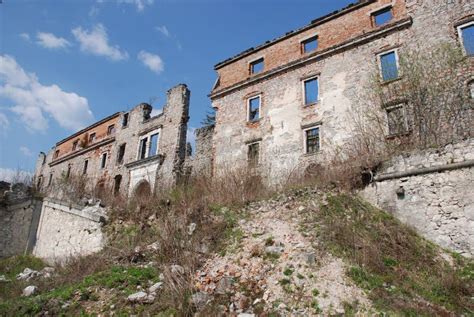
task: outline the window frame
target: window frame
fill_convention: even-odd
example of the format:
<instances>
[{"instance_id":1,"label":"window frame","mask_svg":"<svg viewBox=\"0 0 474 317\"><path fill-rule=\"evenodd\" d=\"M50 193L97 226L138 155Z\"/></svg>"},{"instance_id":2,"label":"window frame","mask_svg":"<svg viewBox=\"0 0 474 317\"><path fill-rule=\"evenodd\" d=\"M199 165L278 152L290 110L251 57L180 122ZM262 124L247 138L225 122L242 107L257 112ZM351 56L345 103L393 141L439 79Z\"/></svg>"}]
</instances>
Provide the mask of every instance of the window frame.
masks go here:
<instances>
[{"instance_id":1,"label":"window frame","mask_svg":"<svg viewBox=\"0 0 474 317\"><path fill-rule=\"evenodd\" d=\"M398 103L389 105L384 107L387 123L387 137L390 138L408 134L410 132L410 128L408 118L406 106L407 106L406 102L400 102ZM390 133L389 116L389 112L400 107L402 110L403 119L404 131L398 131L395 133Z\"/></svg>"},{"instance_id":2,"label":"window frame","mask_svg":"<svg viewBox=\"0 0 474 317\"><path fill-rule=\"evenodd\" d=\"M262 117L261 113L262 103L262 94L257 94L259 95L254 95L250 97L247 98L247 116L246 121L250 123L252 123L260 121ZM258 98L259 100L258 115L258 119L250 120L250 112L251 114L250 108L251 104L250 101Z\"/></svg>"},{"instance_id":3,"label":"window frame","mask_svg":"<svg viewBox=\"0 0 474 317\"><path fill-rule=\"evenodd\" d=\"M124 113L122 117L122 128L124 128L128 127L130 118L130 113L128 112L126 113Z\"/></svg>"},{"instance_id":4,"label":"window frame","mask_svg":"<svg viewBox=\"0 0 474 317\"><path fill-rule=\"evenodd\" d=\"M77 150L79 143L79 139L75 139L77 140L73 141L72 147L72 151L73 151Z\"/></svg>"},{"instance_id":5,"label":"window frame","mask_svg":"<svg viewBox=\"0 0 474 317\"><path fill-rule=\"evenodd\" d=\"M313 76L302 79L303 101L303 106L306 107L318 104L320 101L320 75L315 75ZM306 100L306 88L305 83L315 79L316 79L317 83L317 87L318 89L317 94L317 98L315 102L307 103Z\"/></svg>"},{"instance_id":6,"label":"window frame","mask_svg":"<svg viewBox=\"0 0 474 317\"><path fill-rule=\"evenodd\" d=\"M377 54L377 61L379 70L379 74L380 78L383 83L387 83L398 80L401 78L402 74L401 74L399 58L398 48L395 48L381 52ZM395 59L397 71L397 77L392 79L384 80L383 75L382 60L382 56L390 54L390 53L394 53L395 55Z\"/></svg>"},{"instance_id":7,"label":"window frame","mask_svg":"<svg viewBox=\"0 0 474 317\"><path fill-rule=\"evenodd\" d=\"M316 33L304 38L303 38L299 41L300 45L300 49L302 54L308 54L317 51L319 47L319 35L320 34ZM314 50L306 51L305 50L305 44L311 41L312 40L316 40L316 47Z\"/></svg>"},{"instance_id":8,"label":"window frame","mask_svg":"<svg viewBox=\"0 0 474 317\"><path fill-rule=\"evenodd\" d=\"M462 29L467 27L472 26L474 27L474 20L472 20L457 26L457 32L462 49L463 52L465 56L470 56L474 57L474 52L473 55L469 55L466 50L464 43L464 39L462 33Z\"/></svg>"},{"instance_id":9,"label":"window frame","mask_svg":"<svg viewBox=\"0 0 474 317\"><path fill-rule=\"evenodd\" d=\"M97 137L95 132L91 133L90 133L88 138L88 142L91 143L92 143L96 140L96 136Z\"/></svg>"},{"instance_id":10,"label":"window frame","mask_svg":"<svg viewBox=\"0 0 474 317\"><path fill-rule=\"evenodd\" d=\"M307 155L314 155L320 153L322 149L322 141L321 124L314 124L316 125L309 126L305 128L303 128L303 142L304 154ZM317 128L318 130L318 137L319 135L318 142L318 150L314 152L308 152L308 148L307 139L308 141L307 135L307 131L312 130Z\"/></svg>"},{"instance_id":11,"label":"window frame","mask_svg":"<svg viewBox=\"0 0 474 317\"><path fill-rule=\"evenodd\" d=\"M161 128L160 128L153 130L139 137L138 147L138 151L137 160L140 160L149 158L158 155L160 151L161 130ZM156 153L152 155L148 154L151 148L151 137L156 134L158 134L157 138L156 147ZM142 140L146 140L146 148L144 156L144 158L141 158L141 152L142 147L141 146Z\"/></svg>"},{"instance_id":12,"label":"window frame","mask_svg":"<svg viewBox=\"0 0 474 317\"><path fill-rule=\"evenodd\" d=\"M264 56L261 56L259 57L249 61L248 64L249 75L255 75L263 73L265 70L265 60ZM262 63L262 70L258 72L254 72L253 70L253 66L260 63Z\"/></svg>"},{"instance_id":13,"label":"window frame","mask_svg":"<svg viewBox=\"0 0 474 317\"><path fill-rule=\"evenodd\" d=\"M107 129L107 136L111 136L111 135L115 134L115 124L112 124L108 126Z\"/></svg>"},{"instance_id":14,"label":"window frame","mask_svg":"<svg viewBox=\"0 0 474 317\"><path fill-rule=\"evenodd\" d=\"M260 164L260 155L261 141L256 141L248 143L247 144L247 166L250 168L257 168ZM250 150L252 146L255 146L255 144L258 148L256 159L256 162L251 161L250 159L250 155L251 151Z\"/></svg>"},{"instance_id":15,"label":"window frame","mask_svg":"<svg viewBox=\"0 0 474 317\"><path fill-rule=\"evenodd\" d=\"M394 19L393 4L394 3L391 3L384 6L378 8L369 12L371 20L372 26L373 27L381 27L388 24L389 23ZM385 11L389 11L391 14L391 19L385 23L379 24L376 23L376 15L381 14L387 12Z\"/></svg>"}]
</instances>

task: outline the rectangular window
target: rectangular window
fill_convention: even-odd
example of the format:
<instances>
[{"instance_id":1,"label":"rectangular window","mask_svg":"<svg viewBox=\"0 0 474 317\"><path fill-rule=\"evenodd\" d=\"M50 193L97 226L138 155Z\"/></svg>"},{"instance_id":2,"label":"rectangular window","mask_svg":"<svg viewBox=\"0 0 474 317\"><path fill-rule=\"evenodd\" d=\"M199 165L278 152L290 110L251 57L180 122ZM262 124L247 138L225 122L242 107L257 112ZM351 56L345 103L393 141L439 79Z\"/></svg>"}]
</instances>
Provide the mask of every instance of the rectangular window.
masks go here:
<instances>
[{"instance_id":1,"label":"rectangular window","mask_svg":"<svg viewBox=\"0 0 474 317\"><path fill-rule=\"evenodd\" d=\"M79 140L75 140L73 143L72 147L72 151L75 151L76 150L78 146Z\"/></svg>"},{"instance_id":2,"label":"rectangular window","mask_svg":"<svg viewBox=\"0 0 474 317\"><path fill-rule=\"evenodd\" d=\"M259 143L253 143L248 145L248 166L252 168L253 168L257 166L259 161Z\"/></svg>"},{"instance_id":3,"label":"rectangular window","mask_svg":"<svg viewBox=\"0 0 474 317\"><path fill-rule=\"evenodd\" d=\"M474 56L474 21L473 21L458 27L458 32L466 55L470 56Z\"/></svg>"},{"instance_id":4,"label":"rectangular window","mask_svg":"<svg viewBox=\"0 0 474 317\"><path fill-rule=\"evenodd\" d=\"M250 63L250 73L252 74L256 74L262 72L264 68L264 59L262 58L259 59Z\"/></svg>"},{"instance_id":5,"label":"rectangular window","mask_svg":"<svg viewBox=\"0 0 474 317\"><path fill-rule=\"evenodd\" d=\"M310 78L312 79L305 80L303 84L304 84L304 87L305 105L309 105L314 104L318 102L319 94L319 85L318 78Z\"/></svg>"},{"instance_id":6,"label":"rectangular window","mask_svg":"<svg viewBox=\"0 0 474 317\"><path fill-rule=\"evenodd\" d=\"M260 118L260 106L261 100L260 96L256 96L258 97L255 97L248 99L248 121L252 122L254 121L258 121Z\"/></svg>"},{"instance_id":7,"label":"rectangular window","mask_svg":"<svg viewBox=\"0 0 474 317\"><path fill-rule=\"evenodd\" d=\"M302 44L302 49L303 53L306 53L314 51L318 48L318 38L319 37L315 36L313 37L312 37L303 41L302 40L301 46Z\"/></svg>"},{"instance_id":8,"label":"rectangular window","mask_svg":"<svg viewBox=\"0 0 474 317\"><path fill-rule=\"evenodd\" d=\"M139 159L144 159L146 156L147 139L148 138L143 138L145 139L140 140L139 153Z\"/></svg>"},{"instance_id":9,"label":"rectangular window","mask_svg":"<svg viewBox=\"0 0 474 317\"><path fill-rule=\"evenodd\" d=\"M384 81L388 81L392 80L397 79L399 75L398 72L398 57L396 51L393 51L379 55L380 63L381 76L383 80Z\"/></svg>"},{"instance_id":10,"label":"rectangular window","mask_svg":"<svg viewBox=\"0 0 474 317\"><path fill-rule=\"evenodd\" d=\"M406 133L408 130L407 119L405 113L405 107L402 105L398 105L386 109L388 125L388 132L389 136L392 136Z\"/></svg>"},{"instance_id":11,"label":"rectangular window","mask_svg":"<svg viewBox=\"0 0 474 317\"><path fill-rule=\"evenodd\" d=\"M89 136L89 143L91 143L95 141L96 137L96 133L91 133Z\"/></svg>"},{"instance_id":12,"label":"rectangular window","mask_svg":"<svg viewBox=\"0 0 474 317\"><path fill-rule=\"evenodd\" d=\"M372 14L372 19L374 26L380 26L385 24L391 21L393 17L392 8L393 7L390 7L383 9L376 12Z\"/></svg>"},{"instance_id":13,"label":"rectangular window","mask_svg":"<svg viewBox=\"0 0 474 317\"><path fill-rule=\"evenodd\" d=\"M150 146L148 156L149 157L156 155L158 151L158 138L159 134L157 133L152 135L151 134L150 141Z\"/></svg>"},{"instance_id":14,"label":"rectangular window","mask_svg":"<svg viewBox=\"0 0 474 317\"><path fill-rule=\"evenodd\" d=\"M106 167L107 159L107 153L103 153L101 159L101 169L104 169Z\"/></svg>"},{"instance_id":15,"label":"rectangular window","mask_svg":"<svg viewBox=\"0 0 474 317\"><path fill-rule=\"evenodd\" d=\"M320 147L320 138L319 127L315 127L313 128L309 128L304 131L305 135L305 150L307 154L315 153L319 151Z\"/></svg>"},{"instance_id":16,"label":"rectangular window","mask_svg":"<svg viewBox=\"0 0 474 317\"><path fill-rule=\"evenodd\" d=\"M88 160L86 160L84 161L83 170L83 175L87 174L88 164Z\"/></svg>"},{"instance_id":17,"label":"rectangular window","mask_svg":"<svg viewBox=\"0 0 474 317\"><path fill-rule=\"evenodd\" d=\"M124 144L121 144L118 151L117 160L117 164L122 164L124 159L125 152L126 146L125 142Z\"/></svg>"},{"instance_id":18,"label":"rectangular window","mask_svg":"<svg viewBox=\"0 0 474 317\"><path fill-rule=\"evenodd\" d=\"M108 125L107 134L107 135L111 135L115 133L115 125L110 125L109 127Z\"/></svg>"},{"instance_id":19,"label":"rectangular window","mask_svg":"<svg viewBox=\"0 0 474 317\"><path fill-rule=\"evenodd\" d=\"M125 113L123 116L122 121L122 127L126 127L128 126L129 118L129 113Z\"/></svg>"},{"instance_id":20,"label":"rectangular window","mask_svg":"<svg viewBox=\"0 0 474 317\"><path fill-rule=\"evenodd\" d=\"M71 170L71 165L69 164L67 168L66 177L67 178L71 177L70 176Z\"/></svg>"},{"instance_id":21,"label":"rectangular window","mask_svg":"<svg viewBox=\"0 0 474 317\"><path fill-rule=\"evenodd\" d=\"M52 172L49 176L48 185L48 187L52 185L53 176Z\"/></svg>"},{"instance_id":22,"label":"rectangular window","mask_svg":"<svg viewBox=\"0 0 474 317\"><path fill-rule=\"evenodd\" d=\"M59 155L60 151L58 150L57 149L54 153L54 157L53 155L54 159L55 159L59 157Z\"/></svg>"}]
</instances>

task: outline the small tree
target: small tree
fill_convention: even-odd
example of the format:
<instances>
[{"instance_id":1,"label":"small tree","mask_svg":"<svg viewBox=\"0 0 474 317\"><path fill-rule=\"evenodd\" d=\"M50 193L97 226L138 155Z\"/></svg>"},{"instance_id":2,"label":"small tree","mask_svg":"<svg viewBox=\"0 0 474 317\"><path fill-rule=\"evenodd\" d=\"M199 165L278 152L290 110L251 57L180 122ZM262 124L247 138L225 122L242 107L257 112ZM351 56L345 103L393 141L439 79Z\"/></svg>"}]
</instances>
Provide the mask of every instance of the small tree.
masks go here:
<instances>
[{"instance_id":1,"label":"small tree","mask_svg":"<svg viewBox=\"0 0 474 317\"><path fill-rule=\"evenodd\" d=\"M215 109L211 106L209 106L209 108L204 119L201 121L201 125L206 126L211 126L215 125L216 121L216 114Z\"/></svg>"}]
</instances>

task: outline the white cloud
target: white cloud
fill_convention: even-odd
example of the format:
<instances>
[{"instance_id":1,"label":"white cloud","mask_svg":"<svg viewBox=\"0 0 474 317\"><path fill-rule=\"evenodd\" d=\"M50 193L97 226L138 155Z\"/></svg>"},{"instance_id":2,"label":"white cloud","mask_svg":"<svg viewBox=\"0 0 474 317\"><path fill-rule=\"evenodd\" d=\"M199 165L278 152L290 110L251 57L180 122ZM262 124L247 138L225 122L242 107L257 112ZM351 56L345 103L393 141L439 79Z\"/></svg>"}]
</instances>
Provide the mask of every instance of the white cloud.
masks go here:
<instances>
[{"instance_id":1,"label":"white cloud","mask_svg":"<svg viewBox=\"0 0 474 317\"><path fill-rule=\"evenodd\" d=\"M164 35L164 36L169 37L170 37L170 33L166 26L162 25L164 26L156 26L155 29L156 30Z\"/></svg>"},{"instance_id":2,"label":"white cloud","mask_svg":"<svg viewBox=\"0 0 474 317\"><path fill-rule=\"evenodd\" d=\"M154 3L154 0L117 0L118 3L122 3L135 5L137 9L139 12L143 11L147 5L151 5L150 6ZM100 2L103 2L103 0L100 0Z\"/></svg>"},{"instance_id":3,"label":"white cloud","mask_svg":"<svg viewBox=\"0 0 474 317\"><path fill-rule=\"evenodd\" d=\"M98 15L100 10L99 9L97 6L93 5L90 9L88 15L91 17L97 16Z\"/></svg>"},{"instance_id":4,"label":"white cloud","mask_svg":"<svg viewBox=\"0 0 474 317\"><path fill-rule=\"evenodd\" d=\"M58 86L54 84L49 86L42 85L34 73L26 73L13 57L6 55L0 55L0 96L10 99L15 105L9 109L18 114L25 125L30 132L38 131L43 133L48 127L48 117L52 117L60 126L68 130L78 130L82 128L93 120L93 116L88 104L87 99L72 92L65 92Z\"/></svg>"},{"instance_id":5,"label":"white cloud","mask_svg":"<svg viewBox=\"0 0 474 317\"><path fill-rule=\"evenodd\" d=\"M4 168L0 168L0 181L4 181L12 183L22 182L29 183L29 180L33 177L32 173L24 170L16 169Z\"/></svg>"},{"instance_id":6,"label":"white cloud","mask_svg":"<svg viewBox=\"0 0 474 317\"><path fill-rule=\"evenodd\" d=\"M20 33L19 36L24 40L29 42L30 40L30 35L27 33Z\"/></svg>"},{"instance_id":7,"label":"white cloud","mask_svg":"<svg viewBox=\"0 0 474 317\"><path fill-rule=\"evenodd\" d=\"M37 40L37 44L45 48L52 49L58 49L65 48L72 45L71 44L71 43L65 39L61 37L58 37L51 33L39 32L36 35Z\"/></svg>"},{"instance_id":8,"label":"white cloud","mask_svg":"<svg viewBox=\"0 0 474 317\"><path fill-rule=\"evenodd\" d=\"M5 134L10 124L8 119L6 115L2 113L0 113L0 135Z\"/></svg>"},{"instance_id":9,"label":"white cloud","mask_svg":"<svg viewBox=\"0 0 474 317\"><path fill-rule=\"evenodd\" d=\"M80 27L74 28L72 32L76 39L80 43L80 47L83 52L89 53L98 56L105 56L111 60L116 61L123 60L128 58L128 53L124 51L121 51L119 47L110 45L106 29L102 24L96 24L92 30L85 30Z\"/></svg>"},{"instance_id":10,"label":"white cloud","mask_svg":"<svg viewBox=\"0 0 474 317\"><path fill-rule=\"evenodd\" d=\"M158 74L162 72L164 69L164 64L160 56L142 50L142 51L139 52L138 57L139 60L152 71Z\"/></svg>"},{"instance_id":11,"label":"white cloud","mask_svg":"<svg viewBox=\"0 0 474 317\"><path fill-rule=\"evenodd\" d=\"M31 157L33 156L33 153L28 147L24 146L20 146L19 151L20 149L20 151L24 156Z\"/></svg>"}]
</instances>

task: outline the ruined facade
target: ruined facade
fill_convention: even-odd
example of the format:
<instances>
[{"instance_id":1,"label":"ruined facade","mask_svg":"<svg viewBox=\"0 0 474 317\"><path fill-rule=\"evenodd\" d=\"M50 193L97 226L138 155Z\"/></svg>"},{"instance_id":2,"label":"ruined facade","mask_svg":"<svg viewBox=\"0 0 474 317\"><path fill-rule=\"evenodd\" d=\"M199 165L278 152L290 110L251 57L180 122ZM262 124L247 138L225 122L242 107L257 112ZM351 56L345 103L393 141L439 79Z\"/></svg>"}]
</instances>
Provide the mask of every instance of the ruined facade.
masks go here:
<instances>
[{"instance_id":1,"label":"ruined facade","mask_svg":"<svg viewBox=\"0 0 474 317\"><path fill-rule=\"evenodd\" d=\"M399 56L406 50L415 49L428 50L439 43L446 42L461 46L472 67L473 63L474 2L470 1L400 0L363 0L339 11L317 19L297 30L289 32L281 37L245 51L216 65L218 78L210 96L213 106L216 110L216 124L213 144L214 172L216 176L232 167L257 166L263 175L271 175L270 182L275 182L297 170L302 170L311 162L323 163L324 155L342 145L353 136L353 121L350 113L361 104L364 86L374 70L379 68L382 85L392 85L402 76L399 72ZM473 75L470 68L471 79L465 84L472 89ZM387 122L397 111L391 112L387 109Z\"/></svg>"},{"instance_id":2,"label":"ruined facade","mask_svg":"<svg viewBox=\"0 0 474 317\"><path fill-rule=\"evenodd\" d=\"M66 179L79 176L86 177L93 190L99 191L106 190L129 195L139 192L145 194L156 191L175 184L180 174L185 159L187 122L189 117L189 108L190 92L186 86L181 84L167 91L167 101L163 108L162 113L152 117L152 108L149 104L141 103L128 112L118 112L58 142L47 154L41 153L37 162L35 174L35 183L39 189L46 192L55 185Z\"/></svg>"}]
</instances>

